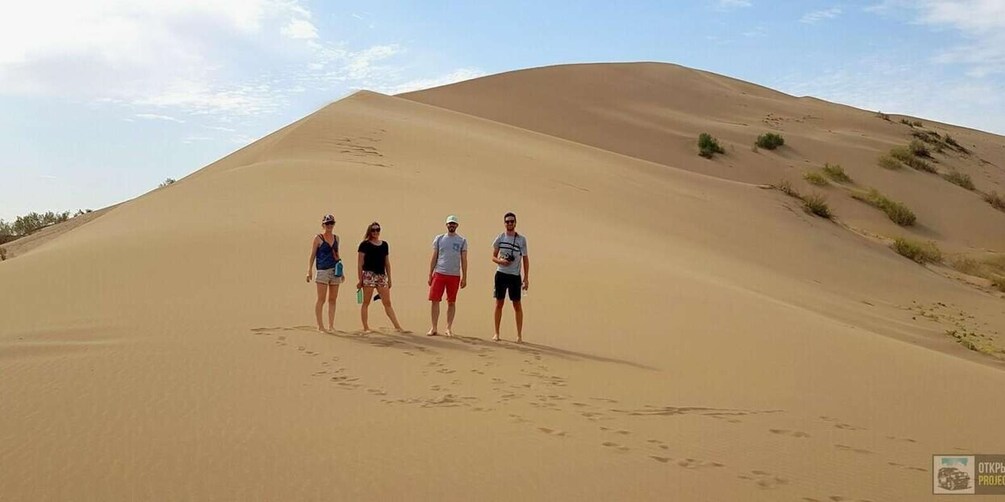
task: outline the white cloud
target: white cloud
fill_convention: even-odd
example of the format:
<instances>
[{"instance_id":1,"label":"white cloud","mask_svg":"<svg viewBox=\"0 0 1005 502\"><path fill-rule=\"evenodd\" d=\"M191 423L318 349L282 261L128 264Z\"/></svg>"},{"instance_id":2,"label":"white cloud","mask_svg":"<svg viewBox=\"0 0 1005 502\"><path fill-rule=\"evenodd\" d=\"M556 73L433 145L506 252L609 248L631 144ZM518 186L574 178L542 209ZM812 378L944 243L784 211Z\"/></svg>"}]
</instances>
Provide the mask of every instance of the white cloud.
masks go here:
<instances>
[{"instance_id":1,"label":"white cloud","mask_svg":"<svg viewBox=\"0 0 1005 502\"><path fill-rule=\"evenodd\" d=\"M738 8L750 7L753 3L749 0L715 0L714 4L717 9L724 10L728 10Z\"/></svg>"},{"instance_id":2,"label":"white cloud","mask_svg":"<svg viewBox=\"0 0 1005 502\"><path fill-rule=\"evenodd\" d=\"M998 73L1005 73L1005 2L998 0L959 0L955 1L937 0L926 0L913 6L919 13L919 22L939 28L950 28L958 31L968 42L942 51L935 56L935 61L940 63L969 65L971 76L981 76Z\"/></svg>"},{"instance_id":3,"label":"white cloud","mask_svg":"<svg viewBox=\"0 0 1005 502\"><path fill-rule=\"evenodd\" d=\"M135 114L135 117L150 120L157 120L174 122L179 123L185 123L185 121L174 117L163 115L157 114L143 113Z\"/></svg>"},{"instance_id":4,"label":"white cloud","mask_svg":"<svg viewBox=\"0 0 1005 502\"><path fill-rule=\"evenodd\" d=\"M288 38L302 40L313 40L319 38L316 28L313 23L305 19L293 19L287 25L282 28L281 33Z\"/></svg>"},{"instance_id":5,"label":"white cloud","mask_svg":"<svg viewBox=\"0 0 1005 502\"><path fill-rule=\"evenodd\" d=\"M266 100L263 83L247 85L248 74L233 53L235 46L262 56L255 63L287 59L287 54L310 55L306 43L318 34L309 20L310 12L297 4L297 0L221 0L207 3L200 0L173 0L169 3L150 0L117 0L75 1L37 0L7 4L0 19L0 94L51 96L125 104L175 108L185 112L231 112L237 107Z\"/></svg>"},{"instance_id":6,"label":"white cloud","mask_svg":"<svg viewBox=\"0 0 1005 502\"><path fill-rule=\"evenodd\" d=\"M917 78L919 72L914 63L906 62L898 55L873 56L845 67L814 75L794 74L766 84L781 91L799 96L806 95L870 110L910 115L992 131L1000 134L1005 133L1005 116L987 113L987 110L1005 109L1005 85L999 82L977 81L965 75L943 76L932 74L927 78Z\"/></svg>"},{"instance_id":7,"label":"white cloud","mask_svg":"<svg viewBox=\"0 0 1005 502\"><path fill-rule=\"evenodd\" d=\"M842 9L839 7L833 7L827 9L819 10L807 13L800 20L801 23L809 24L813 24L826 19L832 19L838 16L842 13Z\"/></svg>"},{"instance_id":8,"label":"white cloud","mask_svg":"<svg viewBox=\"0 0 1005 502\"><path fill-rule=\"evenodd\" d=\"M483 71L473 68L462 68L438 77L411 80L407 82L381 87L374 88L375 91L393 95L424 89L446 85L466 80L477 78L487 74Z\"/></svg>"}]
</instances>

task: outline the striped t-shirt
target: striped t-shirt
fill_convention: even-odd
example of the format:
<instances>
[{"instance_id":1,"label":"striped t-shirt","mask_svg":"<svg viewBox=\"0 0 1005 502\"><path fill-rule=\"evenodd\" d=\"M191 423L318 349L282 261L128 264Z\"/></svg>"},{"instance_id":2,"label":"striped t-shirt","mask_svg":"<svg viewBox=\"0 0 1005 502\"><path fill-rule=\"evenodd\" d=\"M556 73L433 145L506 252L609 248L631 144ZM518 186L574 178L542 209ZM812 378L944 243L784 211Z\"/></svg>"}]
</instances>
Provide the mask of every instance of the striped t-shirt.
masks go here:
<instances>
[{"instance_id":1,"label":"striped t-shirt","mask_svg":"<svg viewBox=\"0 0 1005 502\"><path fill-rule=\"evenodd\" d=\"M520 276L521 271L522 257L528 256L527 240L523 235L517 234L513 236L509 236L504 232L497 237L493 243L493 249L499 249L498 258L512 258L509 265L497 265L497 272Z\"/></svg>"}]
</instances>

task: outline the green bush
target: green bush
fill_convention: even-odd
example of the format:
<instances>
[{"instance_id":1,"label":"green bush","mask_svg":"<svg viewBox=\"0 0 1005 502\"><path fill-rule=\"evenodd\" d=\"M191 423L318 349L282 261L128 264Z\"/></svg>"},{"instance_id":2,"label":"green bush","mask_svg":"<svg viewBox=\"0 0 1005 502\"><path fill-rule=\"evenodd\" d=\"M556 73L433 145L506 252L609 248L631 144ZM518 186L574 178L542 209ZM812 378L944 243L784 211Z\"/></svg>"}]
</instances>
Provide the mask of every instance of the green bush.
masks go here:
<instances>
[{"instance_id":1,"label":"green bush","mask_svg":"<svg viewBox=\"0 0 1005 502\"><path fill-rule=\"evenodd\" d=\"M801 196L791 185L787 180L781 180L775 188L779 189L780 191L789 196L797 198L801 198Z\"/></svg>"},{"instance_id":2,"label":"green bush","mask_svg":"<svg viewBox=\"0 0 1005 502\"><path fill-rule=\"evenodd\" d=\"M992 191L991 193L984 195L984 200L990 204L994 208L1005 212L1005 200L1002 196L998 195L996 191Z\"/></svg>"},{"instance_id":3,"label":"green bush","mask_svg":"<svg viewBox=\"0 0 1005 502\"><path fill-rule=\"evenodd\" d=\"M830 185L828 181L824 176L819 173L813 171L804 173L803 178L809 183L818 186L823 186Z\"/></svg>"},{"instance_id":4,"label":"green bush","mask_svg":"<svg viewBox=\"0 0 1005 502\"><path fill-rule=\"evenodd\" d=\"M896 147L891 149L889 155L903 163L917 170L933 173L938 173L934 166L923 160L916 157L908 147Z\"/></svg>"},{"instance_id":5,"label":"green bush","mask_svg":"<svg viewBox=\"0 0 1005 502\"><path fill-rule=\"evenodd\" d=\"M944 140L945 143L953 148L958 151L965 154L969 154L970 152L969 150L961 145L953 138L947 134Z\"/></svg>"},{"instance_id":6,"label":"green bush","mask_svg":"<svg viewBox=\"0 0 1005 502\"><path fill-rule=\"evenodd\" d=\"M835 181L839 182L848 183L852 181L841 166L836 164L835 165L825 164L822 170L827 177Z\"/></svg>"},{"instance_id":7,"label":"green bush","mask_svg":"<svg viewBox=\"0 0 1005 502\"><path fill-rule=\"evenodd\" d=\"M889 115L884 113L880 111L877 111L876 114L877 117L887 121L891 121Z\"/></svg>"},{"instance_id":8,"label":"green bush","mask_svg":"<svg viewBox=\"0 0 1005 502\"><path fill-rule=\"evenodd\" d=\"M712 158L716 153L721 154L725 153L725 150L718 144L717 139L708 134L703 132L698 136L699 155L706 158Z\"/></svg>"},{"instance_id":9,"label":"green bush","mask_svg":"<svg viewBox=\"0 0 1005 502\"><path fill-rule=\"evenodd\" d=\"M910 126L912 125L910 121L908 119L904 118L903 117L900 121L900 123Z\"/></svg>"},{"instance_id":10,"label":"green bush","mask_svg":"<svg viewBox=\"0 0 1005 502\"><path fill-rule=\"evenodd\" d=\"M884 195L875 189L871 189L868 193L864 194L858 193L852 195L853 198L867 203L884 211L891 220L901 226L912 226L916 221L916 216L906 205L889 199Z\"/></svg>"},{"instance_id":11,"label":"green bush","mask_svg":"<svg viewBox=\"0 0 1005 502\"><path fill-rule=\"evenodd\" d=\"M922 127L923 125L923 123L919 120L915 120L911 122L912 127Z\"/></svg>"},{"instance_id":12,"label":"green bush","mask_svg":"<svg viewBox=\"0 0 1005 502\"><path fill-rule=\"evenodd\" d=\"M894 242L893 247L897 253L911 259L920 264L928 262L939 262L942 258L941 252L934 242L922 243L899 237Z\"/></svg>"},{"instance_id":13,"label":"green bush","mask_svg":"<svg viewBox=\"0 0 1005 502\"><path fill-rule=\"evenodd\" d=\"M804 209L811 213L824 218L831 218L831 214L825 197L815 193L810 195L803 197Z\"/></svg>"},{"instance_id":14,"label":"green bush","mask_svg":"<svg viewBox=\"0 0 1005 502\"><path fill-rule=\"evenodd\" d=\"M959 172L955 170L943 175L946 180L952 183L971 191L975 190L975 187L969 175Z\"/></svg>"},{"instance_id":15,"label":"green bush","mask_svg":"<svg viewBox=\"0 0 1005 502\"><path fill-rule=\"evenodd\" d=\"M770 150L773 150L784 145L784 140L781 135L774 133L765 133L758 137L755 143L756 146Z\"/></svg>"},{"instance_id":16,"label":"green bush","mask_svg":"<svg viewBox=\"0 0 1005 502\"><path fill-rule=\"evenodd\" d=\"M898 160L890 155L882 155L878 160L878 165L883 168L891 170L898 170L903 167L902 163Z\"/></svg>"},{"instance_id":17,"label":"green bush","mask_svg":"<svg viewBox=\"0 0 1005 502\"><path fill-rule=\"evenodd\" d=\"M909 144L909 149L912 154L919 157L930 157L930 153L925 143L917 139L913 139Z\"/></svg>"}]
</instances>

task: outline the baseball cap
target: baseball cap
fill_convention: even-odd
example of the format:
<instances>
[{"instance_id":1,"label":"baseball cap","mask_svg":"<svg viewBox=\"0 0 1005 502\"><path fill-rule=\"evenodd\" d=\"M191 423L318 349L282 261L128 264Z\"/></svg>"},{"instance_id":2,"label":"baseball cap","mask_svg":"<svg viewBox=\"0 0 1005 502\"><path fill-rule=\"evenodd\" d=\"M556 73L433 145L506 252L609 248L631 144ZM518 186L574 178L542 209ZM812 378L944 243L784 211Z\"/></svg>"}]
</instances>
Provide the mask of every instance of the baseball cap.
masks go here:
<instances>
[{"instance_id":1,"label":"baseball cap","mask_svg":"<svg viewBox=\"0 0 1005 502\"><path fill-rule=\"evenodd\" d=\"M331 214L326 214L322 219L322 223L330 223L328 222L334 223L335 221L335 217Z\"/></svg>"},{"instance_id":2,"label":"baseball cap","mask_svg":"<svg viewBox=\"0 0 1005 502\"><path fill-rule=\"evenodd\" d=\"M459 224L458 217L452 214L447 217L446 222L447 223L452 223Z\"/></svg>"}]
</instances>

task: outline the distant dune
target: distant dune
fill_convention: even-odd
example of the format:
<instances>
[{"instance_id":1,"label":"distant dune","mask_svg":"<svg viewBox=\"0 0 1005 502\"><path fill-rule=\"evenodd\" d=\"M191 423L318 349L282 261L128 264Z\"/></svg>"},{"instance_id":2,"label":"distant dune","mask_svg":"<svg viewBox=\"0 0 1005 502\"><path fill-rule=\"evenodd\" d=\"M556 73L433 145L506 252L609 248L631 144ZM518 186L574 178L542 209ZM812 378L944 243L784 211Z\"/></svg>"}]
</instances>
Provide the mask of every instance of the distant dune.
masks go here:
<instances>
[{"instance_id":1,"label":"distant dune","mask_svg":"<svg viewBox=\"0 0 1005 502\"><path fill-rule=\"evenodd\" d=\"M959 127L791 96L725 77L665 63L554 66L507 73L394 97L365 91L340 100L171 185L119 205L83 225L57 232L0 264L0 498L15 500L317 500L925 500L932 494L932 453L1005 453L1004 414L993 402L1005 384L1005 298L985 279L950 268L954 259L994 260L1005 252L1005 214L981 199L993 190L1005 196L1005 142L1002 137ZM394 265L393 303L410 335L392 334L378 306L370 307L381 333L361 336L354 288L342 287L334 335L313 331L314 285L303 282L307 253L321 216L332 211L345 249L355 248L371 220L381 222ZM492 343L491 244L511 210L529 241L532 269L524 344L517 346L508 310L501 343ZM431 242L453 212L470 244L470 278L458 301L457 339L429 338L426 284ZM878 158L923 136L934 172L879 167ZM919 265L890 249L896 237L933 242L945 253L942 264ZM862 199L871 187L912 209L917 223L903 228ZM800 194L823 194L835 219L817 218L777 188L784 180ZM814 187L803 178L826 164L840 164L852 181ZM698 156L697 137L703 131L716 137L726 152L709 160ZM765 131L783 135L786 144L774 151L752 147ZM944 179L953 172L970 176L973 192Z\"/></svg>"}]
</instances>

